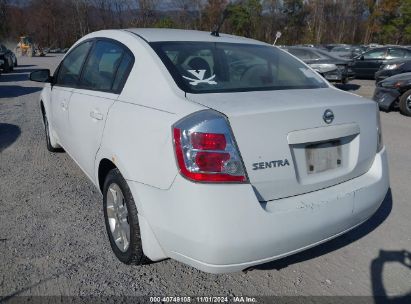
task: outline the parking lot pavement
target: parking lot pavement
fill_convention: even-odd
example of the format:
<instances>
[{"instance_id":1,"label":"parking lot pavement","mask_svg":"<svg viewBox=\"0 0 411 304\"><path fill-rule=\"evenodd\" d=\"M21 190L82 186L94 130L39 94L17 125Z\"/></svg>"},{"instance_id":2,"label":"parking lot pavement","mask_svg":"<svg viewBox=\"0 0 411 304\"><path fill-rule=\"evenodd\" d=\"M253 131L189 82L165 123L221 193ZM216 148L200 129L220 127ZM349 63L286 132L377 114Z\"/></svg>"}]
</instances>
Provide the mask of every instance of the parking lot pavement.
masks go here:
<instances>
[{"instance_id":1,"label":"parking lot pavement","mask_svg":"<svg viewBox=\"0 0 411 304\"><path fill-rule=\"evenodd\" d=\"M338 85L336 86L346 91L348 91L367 98L372 98L374 92L375 86L375 81L372 80L356 79L344 85Z\"/></svg>"},{"instance_id":2,"label":"parking lot pavement","mask_svg":"<svg viewBox=\"0 0 411 304\"><path fill-rule=\"evenodd\" d=\"M1 74L0 80L0 297L22 295L127 295L177 296L192 295L226 296L234 295L380 295L385 302L387 295L401 300L404 295L411 295L411 269L410 265L411 239L411 189L410 185L411 169L411 119L396 113L382 113L382 123L385 143L389 154L391 189L379 211L368 221L356 229L336 239L304 252L278 261L256 267L250 271L231 274L213 275L201 272L172 260L168 260L139 267L122 265L112 254L105 231L102 209L102 196L66 153L51 154L46 149L38 104L40 85L28 81L28 73L37 68L54 68L60 57L40 58L21 58L19 66L13 74ZM351 82L348 89L353 93L372 96L373 81L360 80Z\"/></svg>"}]
</instances>

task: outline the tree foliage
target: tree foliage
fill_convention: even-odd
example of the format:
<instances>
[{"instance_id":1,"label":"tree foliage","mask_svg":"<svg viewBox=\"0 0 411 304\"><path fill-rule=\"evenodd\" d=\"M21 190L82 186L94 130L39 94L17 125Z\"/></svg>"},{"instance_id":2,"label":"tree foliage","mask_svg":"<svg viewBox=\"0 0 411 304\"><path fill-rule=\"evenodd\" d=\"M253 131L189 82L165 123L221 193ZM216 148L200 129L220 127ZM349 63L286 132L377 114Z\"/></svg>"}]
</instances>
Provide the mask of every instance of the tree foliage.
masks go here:
<instances>
[{"instance_id":1,"label":"tree foliage","mask_svg":"<svg viewBox=\"0 0 411 304\"><path fill-rule=\"evenodd\" d=\"M278 30L283 34L278 43L283 44L309 43L313 44L328 43L362 43L411 44L411 0L203 0L114 0L28 0L27 5L15 5L16 1L0 0L0 38L16 41L20 35L31 35L41 46L58 47L67 47L79 38L90 32L102 29L136 27L157 27L195 29L210 31L220 22L224 9L230 13L221 31L253 38L272 43Z\"/></svg>"}]
</instances>

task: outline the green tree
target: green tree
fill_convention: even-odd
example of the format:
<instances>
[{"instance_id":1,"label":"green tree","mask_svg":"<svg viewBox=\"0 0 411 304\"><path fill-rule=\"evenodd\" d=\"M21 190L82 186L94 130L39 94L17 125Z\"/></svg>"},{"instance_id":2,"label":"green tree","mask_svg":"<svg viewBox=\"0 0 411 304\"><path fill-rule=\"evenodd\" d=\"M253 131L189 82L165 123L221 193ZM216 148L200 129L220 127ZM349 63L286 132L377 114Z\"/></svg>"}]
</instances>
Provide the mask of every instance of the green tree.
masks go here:
<instances>
[{"instance_id":1,"label":"green tree","mask_svg":"<svg viewBox=\"0 0 411 304\"><path fill-rule=\"evenodd\" d=\"M261 34L260 27L259 27L262 14L262 3L258 0L248 0L241 3L229 5L227 9L229 10L229 21L233 31L235 34L248 37L260 38Z\"/></svg>"},{"instance_id":2,"label":"green tree","mask_svg":"<svg viewBox=\"0 0 411 304\"><path fill-rule=\"evenodd\" d=\"M398 16L392 20L392 24L395 28L395 31L391 31L394 33L394 37L396 37L396 43L411 43L411 0L402 0L399 7L398 12Z\"/></svg>"},{"instance_id":3,"label":"green tree","mask_svg":"<svg viewBox=\"0 0 411 304\"><path fill-rule=\"evenodd\" d=\"M307 7L304 3L304 0L284 0L283 7L283 12L285 16L286 20L285 33L288 43L294 44L303 41L305 34L307 31L307 23L306 19L309 14Z\"/></svg>"},{"instance_id":4,"label":"green tree","mask_svg":"<svg viewBox=\"0 0 411 304\"><path fill-rule=\"evenodd\" d=\"M158 20L154 25L155 28L176 28L177 26L175 22L170 18L169 17L165 17Z\"/></svg>"}]
</instances>

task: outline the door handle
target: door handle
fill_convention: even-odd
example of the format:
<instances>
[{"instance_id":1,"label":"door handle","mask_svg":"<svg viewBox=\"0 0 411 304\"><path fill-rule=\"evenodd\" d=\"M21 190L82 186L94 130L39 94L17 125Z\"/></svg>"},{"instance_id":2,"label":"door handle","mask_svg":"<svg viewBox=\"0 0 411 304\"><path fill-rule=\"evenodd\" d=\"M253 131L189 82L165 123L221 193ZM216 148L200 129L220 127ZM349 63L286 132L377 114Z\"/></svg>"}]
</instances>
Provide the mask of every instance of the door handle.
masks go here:
<instances>
[{"instance_id":1,"label":"door handle","mask_svg":"<svg viewBox=\"0 0 411 304\"><path fill-rule=\"evenodd\" d=\"M95 110L94 110L90 112L90 117L97 120L102 120L103 118L103 114L102 114L99 112Z\"/></svg>"}]
</instances>

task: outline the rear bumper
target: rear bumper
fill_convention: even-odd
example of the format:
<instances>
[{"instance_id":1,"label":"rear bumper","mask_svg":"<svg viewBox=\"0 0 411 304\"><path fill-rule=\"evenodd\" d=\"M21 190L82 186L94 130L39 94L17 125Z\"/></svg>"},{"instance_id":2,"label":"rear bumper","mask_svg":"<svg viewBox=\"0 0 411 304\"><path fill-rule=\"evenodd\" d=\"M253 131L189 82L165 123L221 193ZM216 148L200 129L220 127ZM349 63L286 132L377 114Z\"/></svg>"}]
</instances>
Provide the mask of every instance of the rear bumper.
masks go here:
<instances>
[{"instance_id":1,"label":"rear bumper","mask_svg":"<svg viewBox=\"0 0 411 304\"><path fill-rule=\"evenodd\" d=\"M160 190L134 182L128 182L139 209L139 214L145 224L142 233L144 252L151 258L158 260L168 256L207 272L218 273L239 271L248 267L278 259L309 248L333 238L351 229L365 221L377 210L384 198L389 187L387 156L384 148L376 157L370 170L362 176L338 185L314 192L264 203L259 203L250 184L236 185L193 184L178 175L170 190Z\"/></svg>"}]
</instances>

